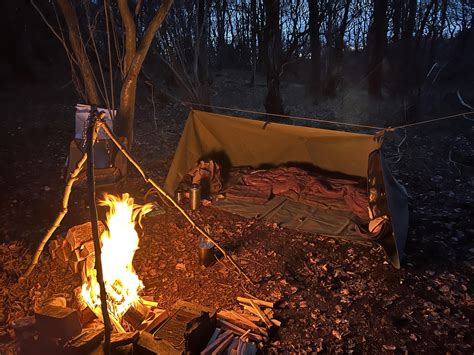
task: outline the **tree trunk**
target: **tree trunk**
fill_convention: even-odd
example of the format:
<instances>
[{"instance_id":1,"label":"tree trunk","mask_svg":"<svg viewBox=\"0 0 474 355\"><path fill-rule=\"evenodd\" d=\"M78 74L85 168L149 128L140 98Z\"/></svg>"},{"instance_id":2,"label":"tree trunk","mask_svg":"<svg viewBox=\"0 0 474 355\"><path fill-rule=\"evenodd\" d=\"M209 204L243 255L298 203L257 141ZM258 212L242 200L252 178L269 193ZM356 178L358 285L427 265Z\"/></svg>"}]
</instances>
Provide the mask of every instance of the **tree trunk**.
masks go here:
<instances>
[{"instance_id":1,"label":"tree trunk","mask_svg":"<svg viewBox=\"0 0 474 355\"><path fill-rule=\"evenodd\" d=\"M217 50L217 66L218 70L222 70L225 58L225 19L227 8L227 0L216 0L217 14L217 46L216 44Z\"/></svg>"},{"instance_id":2,"label":"tree trunk","mask_svg":"<svg viewBox=\"0 0 474 355\"><path fill-rule=\"evenodd\" d=\"M311 73L310 86L311 90L317 97L320 93L321 83L321 43L320 36L321 18L320 13L319 0L308 0L309 14L309 33L310 37L311 57Z\"/></svg>"},{"instance_id":3,"label":"tree trunk","mask_svg":"<svg viewBox=\"0 0 474 355\"><path fill-rule=\"evenodd\" d=\"M393 35L392 40L393 42L397 42L400 38L401 26L401 19L403 0L393 0Z\"/></svg>"},{"instance_id":4,"label":"tree trunk","mask_svg":"<svg viewBox=\"0 0 474 355\"><path fill-rule=\"evenodd\" d=\"M257 26L258 28L257 20L258 22L257 15L257 0L251 0L251 5L250 3L251 11L251 53L252 58L251 60L252 70L252 74L250 84L253 88L255 86L256 78L257 55L257 43L256 45L257 37Z\"/></svg>"},{"instance_id":5,"label":"tree trunk","mask_svg":"<svg viewBox=\"0 0 474 355\"><path fill-rule=\"evenodd\" d=\"M280 15L280 0L264 0L264 4L266 16L265 27L266 57L267 85L268 92L264 104L267 112L270 113L282 114L284 113L280 90L281 51Z\"/></svg>"},{"instance_id":6,"label":"tree trunk","mask_svg":"<svg viewBox=\"0 0 474 355\"><path fill-rule=\"evenodd\" d=\"M199 41L198 68L198 77L201 84L207 85L209 81L208 56L208 28L207 23L208 3L207 5L208 0L198 0L197 28L200 33L198 36Z\"/></svg>"},{"instance_id":7,"label":"tree trunk","mask_svg":"<svg viewBox=\"0 0 474 355\"><path fill-rule=\"evenodd\" d=\"M128 138L128 146L131 147L133 140L133 133L135 106L136 91L138 76L141 70L142 65L157 31L160 27L166 16L174 0L164 0L159 9L154 16L145 32L142 40L137 50L131 59L125 79L122 86L120 97L120 104L117 118L116 118L114 127L117 134ZM127 26L134 26L133 17L129 17L130 11L126 0L119 0L119 3L124 2L126 6L119 7L126 31L126 35L133 32L127 30ZM136 42L126 39L126 43L134 43Z\"/></svg>"},{"instance_id":8,"label":"tree trunk","mask_svg":"<svg viewBox=\"0 0 474 355\"><path fill-rule=\"evenodd\" d=\"M81 37L81 34L77 18L75 11L68 0L58 0L58 4L65 18L68 29L69 38L74 55L77 61L82 78L87 98L87 104L100 104L100 100L94 79L94 74Z\"/></svg>"},{"instance_id":9,"label":"tree trunk","mask_svg":"<svg viewBox=\"0 0 474 355\"><path fill-rule=\"evenodd\" d=\"M374 17L372 25L370 27L368 35L369 48L368 87L368 91L371 96L382 98L382 93L381 89L382 85L382 78L383 60L387 39L387 0L374 0Z\"/></svg>"}]
</instances>

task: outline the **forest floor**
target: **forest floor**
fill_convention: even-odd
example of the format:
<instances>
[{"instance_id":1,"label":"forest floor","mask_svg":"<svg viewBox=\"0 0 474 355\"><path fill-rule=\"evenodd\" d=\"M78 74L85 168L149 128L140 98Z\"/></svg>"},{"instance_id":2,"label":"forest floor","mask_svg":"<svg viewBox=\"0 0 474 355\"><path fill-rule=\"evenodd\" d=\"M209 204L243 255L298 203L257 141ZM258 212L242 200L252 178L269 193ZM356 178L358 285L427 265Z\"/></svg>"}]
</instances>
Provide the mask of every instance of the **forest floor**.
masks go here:
<instances>
[{"instance_id":1,"label":"forest floor","mask_svg":"<svg viewBox=\"0 0 474 355\"><path fill-rule=\"evenodd\" d=\"M278 226L240 217L207 206L191 213L226 249L230 250L256 284L250 287L224 260L204 270L198 265L197 250L198 236L176 210L165 208L165 214L147 217L134 264L137 273L145 283L145 294L153 295L163 309L182 299L218 308L231 309L238 306L236 298L248 292L259 298L278 301L274 316L283 323L266 351L298 353L317 351L325 353L472 353L474 305L472 300L474 267L473 184L473 130L471 120L457 119L409 129L387 135L385 153L391 162L394 174L408 190L410 197L410 230L406 248L406 258L401 271L397 271L387 262L381 249L284 229ZM36 85L0 90L0 102L4 110L4 118L0 120L2 173L0 177L0 224L0 353L16 353L21 345L14 336L12 321L33 313L33 308L56 294L62 294L74 305L73 289L80 285L80 277L60 268L45 252L31 277L24 284L17 283L18 276L26 269L37 243L58 212L64 184L64 170L69 142L73 135L75 97L71 87ZM137 112L134 154L153 178L160 182L164 181L188 111L178 103L158 104L157 127L155 131L151 104L143 91ZM212 98L215 104L261 110L265 89L261 83L256 89L247 87L240 75L222 75L215 78L216 95ZM346 112L338 104L329 102L315 106L308 97L298 93L302 86L288 85L282 90L288 109L292 114L322 117L326 114L339 117ZM72 193L71 210L58 233L65 233L69 227L87 221L88 211L83 206L84 190ZM132 171L123 189L139 200L147 189L136 172ZM362 122L367 112L362 110L346 122ZM390 107L389 102L377 113L390 120L382 111Z\"/></svg>"}]
</instances>

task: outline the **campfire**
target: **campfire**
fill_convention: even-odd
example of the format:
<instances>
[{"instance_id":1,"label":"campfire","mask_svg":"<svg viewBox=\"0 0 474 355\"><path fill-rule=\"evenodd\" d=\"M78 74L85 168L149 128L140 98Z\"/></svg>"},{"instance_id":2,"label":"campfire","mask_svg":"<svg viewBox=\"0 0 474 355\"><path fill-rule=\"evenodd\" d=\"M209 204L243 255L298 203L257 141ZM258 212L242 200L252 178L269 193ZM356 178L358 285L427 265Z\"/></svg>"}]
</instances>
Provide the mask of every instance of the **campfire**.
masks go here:
<instances>
[{"instance_id":1,"label":"campfire","mask_svg":"<svg viewBox=\"0 0 474 355\"><path fill-rule=\"evenodd\" d=\"M107 227L101 235L102 253L101 255L105 287L108 295L107 308L110 316L114 318L115 323L120 322L123 316L131 306L138 303L140 299L139 292L145 287L134 270L132 263L135 252L139 246L139 237L135 228L137 223L140 224L142 216L152 210L152 204L147 204L142 206L134 203L134 199L127 194L117 196L106 194L100 204L108 207L106 223ZM100 292L95 270L92 264L84 263L86 269L83 275L87 277L82 286L81 296L86 304L95 312L100 312Z\"/></svg>"}]
</instances>

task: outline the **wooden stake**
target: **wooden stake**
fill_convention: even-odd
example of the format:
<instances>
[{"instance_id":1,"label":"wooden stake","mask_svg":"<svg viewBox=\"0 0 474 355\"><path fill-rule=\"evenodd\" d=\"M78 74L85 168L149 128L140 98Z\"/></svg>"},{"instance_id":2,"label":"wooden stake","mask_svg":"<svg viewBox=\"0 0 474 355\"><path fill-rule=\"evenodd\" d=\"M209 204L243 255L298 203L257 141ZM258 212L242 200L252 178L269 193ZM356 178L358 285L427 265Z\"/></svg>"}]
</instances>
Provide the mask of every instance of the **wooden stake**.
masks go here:
<instances>
[{"instance_id":1,"label":"wooden stake","mask_svg":"<svg viewBox=\"0 0 474 355\"><path fill-rule=\"evenodd\" d=\"M104 351L105 355L110 355L111 351L110 340L111 332L112 328L107 305L107 296L103 274L101 255L101 250L98 226L98 218L96 202L94 168L94 143L97 137L99 126L97 122L105 116L105 112L100 113L96 112L91 112L89 119L90 120L87 131L87 152L88 156L87 163L87 178L89 202L92 232L94 244L96 277L100 290L100 295L102 316L104 323L105 330L104 347Z\"/></svg>"},{"instance_id":2,"label":"wooden stake","mask_svg":"<svg viewBox=\"0 0 474 355\"><path fill-rule=\"evenodd\" d=\"M145 181L153 186L156 190L173 204L178 210L188 221L193 227L216 247L232 264L238 271L242 275L246 278L246 280L253 284L251 280L245 273L237 264L231 255L226 252L213 238L200 227L196 224L186 211L165 191L155 182L150 178L146 174L140 166L136 160L120 142L105 122L101 122L100 127L102 127L106 133L114 143L117 147L125 156L132 163L142 176Z\"/></svg>"}]
</instances>

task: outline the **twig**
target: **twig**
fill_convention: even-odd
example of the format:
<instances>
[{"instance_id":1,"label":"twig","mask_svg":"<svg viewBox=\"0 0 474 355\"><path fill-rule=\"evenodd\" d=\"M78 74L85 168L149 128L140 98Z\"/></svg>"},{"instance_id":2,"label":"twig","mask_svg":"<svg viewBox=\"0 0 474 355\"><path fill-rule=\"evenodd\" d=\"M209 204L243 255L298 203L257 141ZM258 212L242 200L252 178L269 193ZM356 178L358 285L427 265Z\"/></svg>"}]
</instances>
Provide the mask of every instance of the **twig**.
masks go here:
<instances>
[{"instance_id":1,"label":"twig","mask_svg":"<svg viewBox=\"0 0 474 355\"><path fill-rule=\"evenodd\" d=\"M184 209L165 191L155 182L150 178L146 174L132 155L128 151L118 140L114 133L113 133L105 122L101 122L100 127L102 127L106 133L117 147L125 156L132 163L142 176L146 183L150 183L156 190L173 204L178 210L198 232L208 240L229 260L239 273L245 277L247 281L253 284L251 280L246 274L238 265L235 261L233 257L229 254L206 232L198 225L194 221Z\"/></svg>"},{"instance_id":2,"label":"twig","mask_svg":"<svg viewBox=\"0 0 474 355\"><path fill-rule=\"evenodd\" d=\"M462 97L459 90L457 90L457 96L461 104L462 105L472 110L474 110L474 108L465 102ZM467 117L466 114L463 114L463 117L468 120L474 121L474 119Z\"/></svg>"},{"instance_id":3,"label":"twig","mask_svg":"<svg viewBox=\"0 0 474 355\"><path fill-rule=\"evenodd\" d=\"M71 174L64 190L63 198L62 203L62 208L55 220L46 233L42 239L39 245L36 250L31 263L26 271L21 278L27 278L31 273L34 268L37 264L40 256L47 242L48 242L52 235L59 226L68 211L68 206L69 198L74 182L76 182L85 162L87 158L87 153L85 153L80 160L77 165L75 169Z\"/></svg>"}]
</instances>

